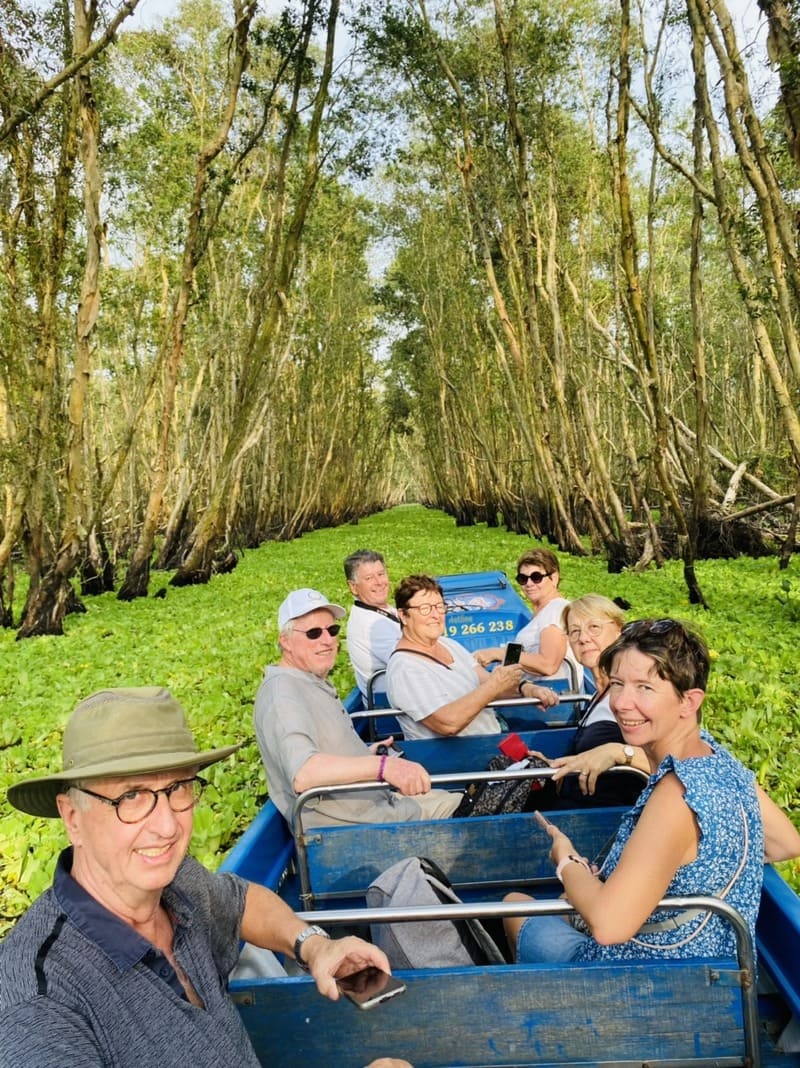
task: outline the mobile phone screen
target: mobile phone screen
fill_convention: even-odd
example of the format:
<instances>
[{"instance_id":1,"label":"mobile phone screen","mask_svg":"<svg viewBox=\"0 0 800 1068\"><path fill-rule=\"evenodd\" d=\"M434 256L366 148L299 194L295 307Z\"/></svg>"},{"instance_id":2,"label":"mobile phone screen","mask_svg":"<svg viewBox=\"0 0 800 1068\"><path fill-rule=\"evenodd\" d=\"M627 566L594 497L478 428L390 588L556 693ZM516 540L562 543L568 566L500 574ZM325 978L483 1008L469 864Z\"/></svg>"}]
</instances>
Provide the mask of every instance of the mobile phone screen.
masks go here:
<instances>
[{"instance_id":1,"label":"mobile phone screen","mask_svg":"<svg viewBox=\"0 0 800 1068\"><path fill-rule=\"evenodd\" d=\"M522 644L514 642L510 642L507 644L503 664L506 665L513 665L518 663L520 659L522 651Z\"/></svg>"},{"instance_id":2,"label":"mobile phone screen","mask_svg":"<svg viewBox=\"0 0 800 1068\"><path fill-rule=\"evenodd\" d=\"M370 966L362 970L337 980L338 987L342 994L349 999L360 1008L369 1009L392 997L405 991L405 983L376 967Z\"/></svg>"}]
</instances>

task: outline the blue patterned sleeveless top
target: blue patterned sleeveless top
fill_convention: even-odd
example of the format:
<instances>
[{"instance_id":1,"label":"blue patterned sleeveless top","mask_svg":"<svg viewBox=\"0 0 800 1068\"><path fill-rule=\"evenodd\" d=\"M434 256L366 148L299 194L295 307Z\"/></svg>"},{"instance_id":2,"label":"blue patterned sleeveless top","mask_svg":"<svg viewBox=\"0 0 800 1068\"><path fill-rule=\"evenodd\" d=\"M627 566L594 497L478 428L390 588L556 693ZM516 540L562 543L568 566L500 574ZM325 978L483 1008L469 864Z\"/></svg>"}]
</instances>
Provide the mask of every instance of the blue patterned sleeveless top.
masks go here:
<instances>
[{"instance_id":1,"label":"blue patterned sleeveless top","mask_svg":"<svg viewBox=\"0 0 800 1068\"><path fill-rule=\"evenodd\" d=\"M760 902L764 860L764 835L755 784L755 776L704 730L700 735L712 749L712 755L679 760L669 754L652 776L632 810L624 816L600 874L606 877L611 874L656 784L672 771L683 784L686 802L697 818L700 834L697 859L678 869L668 889L667 896L710 895L721 896L743 915L755 943L755 924ZM727 921L706 911L686 919L685 911L664 909L655 911L637 935L627 942L602 947L590 937L575 958L581 960L623 960L657 958L736 957L735 935ZM648 923L658 925L658 930L647 930Z\"/></svg>"}]
</instances>

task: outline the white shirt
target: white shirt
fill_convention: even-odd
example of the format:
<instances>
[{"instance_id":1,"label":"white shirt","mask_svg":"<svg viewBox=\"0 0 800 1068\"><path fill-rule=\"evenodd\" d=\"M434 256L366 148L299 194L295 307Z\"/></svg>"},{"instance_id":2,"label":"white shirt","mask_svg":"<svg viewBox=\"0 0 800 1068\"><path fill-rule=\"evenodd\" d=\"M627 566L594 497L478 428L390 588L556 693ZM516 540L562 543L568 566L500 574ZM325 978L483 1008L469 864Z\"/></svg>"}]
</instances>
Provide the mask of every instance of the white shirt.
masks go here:
<instances>
[{"instance_id":1,"label":"white shirt","mask_svg":"<svg viewBox=\"0 0 800 1068\"><path fill-rule=\"evenodd\" d=\"M399 620L384 614L384 610L378 611L355 603L351 609L347 624L346 637L347 649L359 688L366 697L368 679L377 671L386 668L391 654L402 634ZM384 677L376 681L374 693L384 693L386 689Z\"/></svg>"},{"instance_id":2,"label":"white shirt","mask_svg":"<svg viewBox=\"0 0 800 1068\"><path fill-rule=\"evenodd\" d=\"M399 710L398 719L406 739L441 737L421 722L441 707L473 691L479 684L475 661L471 654L457 642L444 636L438 641L450 651L454 658L452 665L446 665L426 656L404 650L396 652L390 659L386 678L391 707ZM501 726L493 710L484 707L475 718L460 731L459 735L493 734L501 732Z\"/></svg>"},{"instance_id":3,"label":"white shirt","mask_svg":"<svg viewBox=\"0 0 800 1068\"><path fill-rule=\"evenodd\" d=\"M523 645L523 652L535 654L540 652L542 632L548 627L556 626L563 631L562 614L570 602L563 598L555 598L538 610L529 623L518 632L515 640ZM567 641L566 658L575 668L576 689L580 690L583 679L583 669L575 657ZM528 676L534 680L545 679L556 680L565 679L571 682L572 676L568 665L563 663L552 676Z\"/></svg>"}]
</instances>

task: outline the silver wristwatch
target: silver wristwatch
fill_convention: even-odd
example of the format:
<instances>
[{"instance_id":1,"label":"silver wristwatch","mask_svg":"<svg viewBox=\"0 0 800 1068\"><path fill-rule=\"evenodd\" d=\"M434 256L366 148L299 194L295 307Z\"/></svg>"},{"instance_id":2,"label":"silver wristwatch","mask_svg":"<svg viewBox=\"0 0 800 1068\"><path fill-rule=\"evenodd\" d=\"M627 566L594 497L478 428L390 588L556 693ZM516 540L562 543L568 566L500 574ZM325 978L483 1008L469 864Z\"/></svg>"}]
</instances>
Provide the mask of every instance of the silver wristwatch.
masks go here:
<instances>
[{"instance_id":1,"label":"silver wristwatch","mask_svg":"<svg viewBox=\"0 0 800 1068\"><path fill-rule=\"evenodd\" d=\"M305 972L309 972L309 967L302 958L301 953L301 948L306 939L314 935L318 935L327 939L331 938L323 928L313 923L302 931L295 941L293 950L295 961L300 968Z\"/></svg>"}]
</instances>

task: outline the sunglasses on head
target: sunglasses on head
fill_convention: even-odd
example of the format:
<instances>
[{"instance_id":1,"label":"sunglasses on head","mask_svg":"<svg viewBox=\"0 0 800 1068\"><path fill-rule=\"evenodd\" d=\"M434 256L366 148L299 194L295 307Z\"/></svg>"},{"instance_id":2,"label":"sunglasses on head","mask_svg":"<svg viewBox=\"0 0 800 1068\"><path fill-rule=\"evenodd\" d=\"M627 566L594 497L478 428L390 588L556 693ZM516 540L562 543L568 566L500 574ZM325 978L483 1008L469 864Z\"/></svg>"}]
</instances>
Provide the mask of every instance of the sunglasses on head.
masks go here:
<instances>
[{"instance_id":1,"label":"sunglasses on head","mask_svg":"<svg viewBox=\"0 0 800 1068\"><path fill-rule=\"evenodd\" d=\"M625 637L630 636L635 637L638 635L651 634L656 636L665 634L676 628L682 626L677 621L667 618L652 620L645 619L633 621L624 625L621 632L621 636Z\"/></svg>"},{"instance_id":2,"label":"sunglasses on head","mask_svg":"<svg viewBox=\"0 0 800 1068\"><path fill-rule=\"evenodd\" d=\"M520 586L524 586L530 582L538 586L545 578L550 577L550 573L534 572L527 574L518 572L516 576L516 581Z\"/></svg>"},{"instance_id":3,"label":"sunglasses on head","mask_svg":"<svg viewBox=\"0 0 800 1068\"><path fill-rule=\"evenodd\" d=\"M304 631L299 629L295 628L297 632L305 635L308 639L313 641L320 638L324 631L328 633L331 637L335 637L341 631L341 625L337 623L324 627L314 627Z\"/></svg>"}]
</instances>

